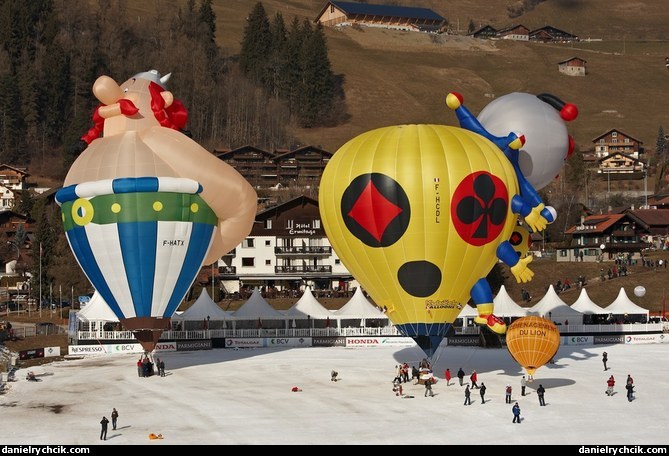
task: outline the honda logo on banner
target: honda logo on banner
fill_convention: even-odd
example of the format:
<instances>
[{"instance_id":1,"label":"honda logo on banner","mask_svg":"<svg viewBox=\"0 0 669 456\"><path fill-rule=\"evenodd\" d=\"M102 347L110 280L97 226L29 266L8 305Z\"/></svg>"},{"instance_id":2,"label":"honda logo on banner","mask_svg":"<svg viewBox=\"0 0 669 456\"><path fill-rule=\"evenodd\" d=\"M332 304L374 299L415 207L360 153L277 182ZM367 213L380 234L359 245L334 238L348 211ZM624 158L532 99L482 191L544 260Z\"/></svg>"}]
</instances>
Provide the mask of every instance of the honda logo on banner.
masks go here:
<instances>
[{"instance_id":1,"label":"honda logo on banner","mask_svg":"<svg viewBox=\"0 0 669 456\"><path fill-rule=\"evenodd\" d=\"M176 351L177 349L177 343L173 341L174 342L160 342L156 343L155 347L155 351L159 352L163 352Z\"/></svg>"}]
</instances>

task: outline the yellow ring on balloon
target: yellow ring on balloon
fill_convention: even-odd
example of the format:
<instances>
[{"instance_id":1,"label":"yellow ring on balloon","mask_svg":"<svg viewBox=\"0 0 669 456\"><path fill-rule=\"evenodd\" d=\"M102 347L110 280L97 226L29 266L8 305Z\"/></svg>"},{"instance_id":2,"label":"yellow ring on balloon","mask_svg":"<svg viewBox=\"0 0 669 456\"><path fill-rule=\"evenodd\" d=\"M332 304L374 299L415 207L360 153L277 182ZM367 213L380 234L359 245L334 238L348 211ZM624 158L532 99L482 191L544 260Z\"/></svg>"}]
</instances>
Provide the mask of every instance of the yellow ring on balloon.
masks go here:
<instances>
[{"instance_id":1,"label":"yellow ring on balloon","mask_svg":"<svg viewBox=\"0 0 669 456\"><path fill-rule=\"evenodd\" d=\"M84 226L91 222L93 218L94 214L94 209L92 203L87 199L81 198L74 201L71 211L74 223L80 226Z\"/></svg>"}]
</instances>

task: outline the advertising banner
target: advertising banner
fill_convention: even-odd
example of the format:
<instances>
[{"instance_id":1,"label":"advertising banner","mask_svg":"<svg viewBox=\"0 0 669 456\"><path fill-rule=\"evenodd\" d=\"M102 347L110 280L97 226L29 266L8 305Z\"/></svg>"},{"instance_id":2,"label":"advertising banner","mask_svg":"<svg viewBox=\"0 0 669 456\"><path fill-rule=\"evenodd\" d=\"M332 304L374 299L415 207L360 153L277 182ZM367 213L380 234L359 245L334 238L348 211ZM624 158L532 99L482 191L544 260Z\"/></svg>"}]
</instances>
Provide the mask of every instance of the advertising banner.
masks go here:
<instances>
[{"instance_id":1,"label":"advertising banner","mask_svg":"<svg viewBox=\"0 0 669 456\"><path fill-rule=\"evenodd\" d=\"M593 336L562 336L561 339L561 344L566 345L593 345Z\"/></svg>"},{"instance_id":2,"label":"advertising banner","mask_svg":"<svg viewBox=\"0 0 669 456\"><path fill-rule=\"evenodd\" d=\"M110 344L104 345L107 351L114 354L129 353L143 353L144 351L143 347L138 343L127 343L123 344Z\"/></svg>"},{"instance_id":3,"label":"advertising banner","mask_svg":"<svg viewBox=\"0 0 669 456\"><path fill-rule=\"evenodd\" d=\"M169 342L160 342L156 343L155 350L157 352L167 352L176 351L177 349L177 342L173 341Z\"/></svg>"},{"instance_id":4,"label":"advertising banner","mask_svg":"<svg viewBox=\"0 0 669 456\"><path fill-rule=\"evenodd\" d=\"M346 337L312 337L312 347L346 347Z\"/></svg>"},{"instance_id":5,"label":"advertising banner","mask_svg":"<svg viewBox=\"0 0 669 456\"><path fill-rule=\"evenodd\" d=\"M659 339L658 334L649 334L647 335L628 335L624 336L625 338L625 344L650 344L657 343Z\"/></svg>"},{"instance_id":6,"label":"advertising banner","mask_svg":"<svg viewBox=\"0 0 669 456\"><path fill-rule=\"evenodd\" d=\"M177 351L183 351L204 350L212 350L212 340L194 340L192 341L177 341Z\"/></svg>"},{"instance_id":7,"label":"advertising banner","mask_svg":"<svg viewBox=\"0 0 669 456\"><path fill-rule=\"evenodd\" d=\"M346 347L370 347L377 346L381 345L381 338L376 337L359 336L361 337L346 337Z\"/></svg>"},{"instance_id":8,"label":"advertising banner","mask_svg":"<svg viewBox=\"0 0 669 456\"><path fill-rule=\"evenodd\" d=\"M54 347L45 347L44 350L44 357L53 357L60 356L60 346L56 346Z\"/></svg>"},{"instance_id":9,"label":"advertising banner","mask_svg":"<svg viewBox=\"0 0 669 456\"><path fill-rule=\"evenodd\" d=\"M401 347L413 346L416 345L415 341L410 337L381 337L380 344L384 346Z\"/></svg>"},{"instance_id":10,"label":"advertising banner","mask_svg":"<svg viewBox=\"0 0 669 456\"><path fill-rule=\"evenodd\" d=\"M39 358L43 358L44 356L44 348L37 348L39 349L24 350L19 352L19 359L21 360L25 360Z\"/></svg>"},{"instance_id":11,"label":"advertising banner","mask_svg":"<svg viewBox=\"0 0 669 456\"><path fill-rule=\"evenodd\" d=\"M267 347L275 347L279 346L296 347L312 347L312 339L309 337L301 337L297 338L264 338L264 345Z\"/></svg>"},{"instance_id":12,"label":"advertising banner","mask_svg":"<svg viewBox=\"0 0 669 456\"><path fill-rule=\"evenodd\" d=\"M225 338L225 348L258 348L263 347L263 338Z\"/></svg>"},{"instance_id":13,"label":"advertising banner","mask_svg":"<svg viewBox=\"0 0 669 456\"><path fill-rule=\"evenodd\" d=\"M626 342L623 335L595 335L593 338L593 344L617 344Z\"/></svg>"},{"instance_id":14,"label":"advertising banner","mask_svg":"<svg viewBox=\"0 0 669 456\"><path fill-rule=\"evenodd\" d=\"M78 355L99 354L104 354L108 351L101 345L70 345L68 348L68 355Z\"/></svg>"},{"instance_id":15,"label":"advertising banner","mask_svg":"<svg viewBox=\"0 0 669 456\"><path fill-rule=\"evenodd\" d=\"M480 341L478 336L452 336L448 338L448 346L479 346Z\"/></svg>"}]
</instances>

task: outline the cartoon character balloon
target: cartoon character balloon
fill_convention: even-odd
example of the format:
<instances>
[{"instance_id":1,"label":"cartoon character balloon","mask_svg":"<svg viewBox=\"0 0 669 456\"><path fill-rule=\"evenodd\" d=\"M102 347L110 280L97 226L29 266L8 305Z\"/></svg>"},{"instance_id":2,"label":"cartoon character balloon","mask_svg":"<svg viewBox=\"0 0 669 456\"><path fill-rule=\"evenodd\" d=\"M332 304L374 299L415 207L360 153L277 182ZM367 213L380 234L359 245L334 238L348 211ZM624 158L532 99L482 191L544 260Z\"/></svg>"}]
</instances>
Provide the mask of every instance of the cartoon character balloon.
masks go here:
<instances>
[{"instance_id":1,"label":"cartoon character balloon","mask_svg":"<svg viewBox=\"0 0 669 456\"><path fill-rule=\"evenodd\" d=\"M237 171L211 154L180 131L185 125L188 113L166 88L167 77L153 70L136 75L120 85L107 76L98 77L92 89L101 104L94 116L95 125L83 138L89 145L72 165L56 198L61 207L66 235L77 260L91 282L126 328L132 331L148 352L153 349L163 330L169 327L170 318L187 292L201 267L216 260L236 246L251 230L257 207L255 191Z\"/></svg>"},{"instance_id":2,"label":"cartoon character balloon","mask_svg":"<svg viewBox=\"0 0 669 456\"><path fill-rule=\"evenodd\" d=\"M526 142L519 152L519 164L524 176L536 190L543 188L555 178L563 166L565 161L574 151L574 142L567 130L566 123L575 120L579 112L575 105L564 102L552 94L535 95L516 92L499 97L486 106L477 117L486 130L495 135L502 135L510 131L523 132Z\"/></svg>"},{"instance_id":3,"label":"cartoon character balloon","mask_svg":"<svg viewBox=\"0 0 669 456\"><path fill-rule=\"evenodd\" d=\"M546 319L534 316L523 317L515 321L508 327L506 335L506 342L508 350L512 357L527 371L528 375L533 376L536 370L551 360L558 351L560 343L560 336L559 331L555 324Z\"/></svg>"},{"instance_id":4,"label":"cartoon character balloon","mask_svg":"<svg viewBox=\"0 0 669 456\"><path fill-rule=\"evenodd\" d=\"M520 171L511 154L522 146L523 138L512 133L503 138L489 135L462 104L462 96L452 93L447 96L447 103L470 129L438 125L402 125L382 128L365 133L347 142L336 152L323 173L319 194L320 213L329 239L341 260L379 306L385 307L389 317L402 333L414 338L428 356L432 355L451 324L471 297L477 305L479 315L474 321L498 333L505 333L505 323L493 314L492 292L485 277L499 258L507 263L518 281L529 281L534 273L527 267L532 257L520 258L508 240L514 230L519 213L533 230L542 230L555 216L546 209L538 196L525 181L519 186Z\"/></svg>"}]
</instances>

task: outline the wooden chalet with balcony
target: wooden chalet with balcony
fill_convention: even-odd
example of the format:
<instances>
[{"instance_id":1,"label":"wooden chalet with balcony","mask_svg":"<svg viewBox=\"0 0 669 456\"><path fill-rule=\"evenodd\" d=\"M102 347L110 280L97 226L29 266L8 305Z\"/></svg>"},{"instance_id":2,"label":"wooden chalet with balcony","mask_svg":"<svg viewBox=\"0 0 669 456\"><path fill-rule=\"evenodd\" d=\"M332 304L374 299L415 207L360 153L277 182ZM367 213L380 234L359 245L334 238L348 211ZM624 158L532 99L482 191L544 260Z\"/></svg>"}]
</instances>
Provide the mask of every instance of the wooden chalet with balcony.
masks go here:
<instances>
[{"instance_id":1,"label":"wooden chalet with balcony","mask_svg":"<svg viewBox=\"0 0 669 456\"><path fill-rule=\"evenodd\" d=\"M615 152L619 152L633 157L639 159L644 150L642 146L643 142L617 129L612 129L593 139L595 150L595 154L597 158L605 157Z\"/></svg>"},{"instance_id":2,"label":"wooden chalet with balcony","mask_svg":"<svg viewBox=\"0 0 669 456\"><path fill-rule=\"evenodd\" d=\"M467 34L475 38L484 39L492 39L497 37L498 31L490 25L485 26L480 28L469 34Z\"/></svg>"},{"instance_id":3,"label":"wooden chalet with balcony","mask_svg":"<svg viewBox=\"0 0 669 456\"><path fill-rule=\"evenodd\" d=\"M374 27L392 28L406 30L432 32L440 32L446 24L446 19L430 9L418 7L409 7L352 2L334 1L328 1L317 16L316 22L326 26L347 26L356 25Z\"/></svg>"},{"instance_id":4,"label":"wooden chalet with balcony","mask_svg":"<svg viewBox=\"0 0 669 456\"><path fill-rule=\"evenodd\" d=\"M503 39L513 40L520 41L529 41L529 34L530 30L526 27L521 24L515 25L499 30L497 36L498 38Z\"/></svg>"},{"instance_id":5,"label":"wooden chalet with balcony","mask_svg":"<svg viewBox=\"0 0 669 456\"><path fill-rule=\"evenodd\" d=\"M636 180L644 178L646 170L646 164L642 161L629 155L619 152L614 152L609 155L598 159L598 168L597 172L604 180Z\"/></svg>"},{"instance_id":6,"label":"wooden chalet with balcony","mask_svg":"<svg viewBox=\"0 0 669 456\"><path fill-rule=\"evenodd\" d=\"M554 27L550 26L546 26L530 31L529 33L529 40L539 42L570 42L579 41L579 37Z\"/></svg>"},{"instance_id":7,"label":"wooden chalet with balcony","mask_svg":"<svg viewBox=\"0 0 669 456\"><path fill-rule=\"evenodd\" d=\"M577 261L592 262L613 260L617 258L636 258L643 249L649 247L648 243L643 240L649 233L648 225L639 222L639 216L633 216L628 211L620 214L609 214L593 215L581 218L581 223L571 227L565 231L565 235L570 236L570 241L565 245L557 248L557 262L572 262Z\"/></svg>"}]
</instances>

